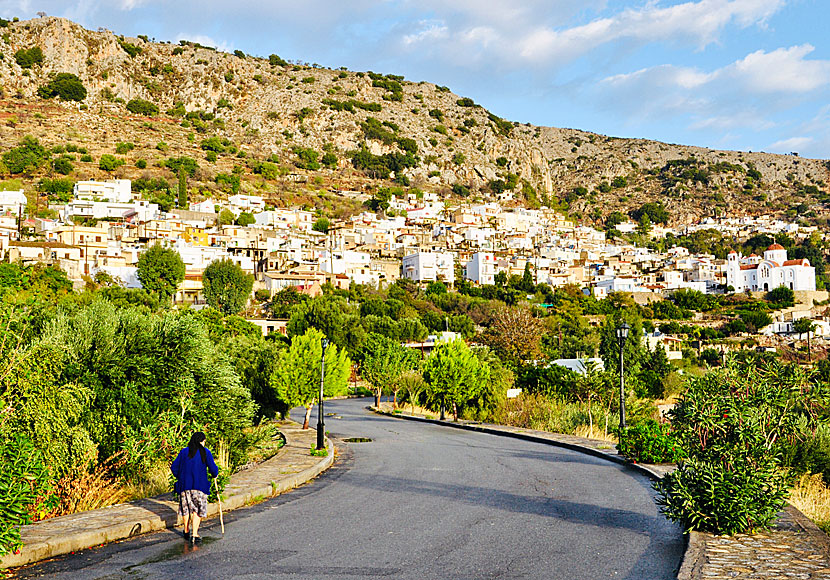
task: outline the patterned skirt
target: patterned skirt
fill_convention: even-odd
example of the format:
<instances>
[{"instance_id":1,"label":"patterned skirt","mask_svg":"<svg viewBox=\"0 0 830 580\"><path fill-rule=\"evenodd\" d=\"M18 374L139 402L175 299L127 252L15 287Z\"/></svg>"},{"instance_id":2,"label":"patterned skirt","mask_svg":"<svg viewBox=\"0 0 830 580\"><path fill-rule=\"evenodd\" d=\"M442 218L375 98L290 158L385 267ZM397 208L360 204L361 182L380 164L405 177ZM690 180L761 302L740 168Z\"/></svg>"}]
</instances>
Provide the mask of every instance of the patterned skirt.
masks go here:
<instances>
[{"instance_id":1,"label":"patterned skirt","mask_svg":"<svg viewBox=\"0 0 830 580\"><path fill-rule=\"evenodd\" d=\"M179 494L179 515L186 517L192 514L202 518L206 517L207 513L208 495L199 490L185 490Z\"/></svg>"}]
</instances>

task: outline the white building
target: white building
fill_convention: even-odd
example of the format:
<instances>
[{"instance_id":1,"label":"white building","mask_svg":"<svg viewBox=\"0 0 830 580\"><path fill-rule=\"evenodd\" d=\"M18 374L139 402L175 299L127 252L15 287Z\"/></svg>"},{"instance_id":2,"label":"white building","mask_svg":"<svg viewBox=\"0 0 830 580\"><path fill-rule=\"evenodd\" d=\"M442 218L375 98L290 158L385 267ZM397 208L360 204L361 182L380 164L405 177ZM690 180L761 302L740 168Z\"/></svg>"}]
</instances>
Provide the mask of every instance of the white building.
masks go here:
<instances>
[{"instance_id":1,"label":"white building","mask_svg":"<svg viewBox=\"0 0 830 580\"><path fill-rule=\"evenodd\" d=\"M94 181L80 181L75 184L73 190L73 195L76 200L97 201L107 201L115 203L127 203L132 200L131 181L127 179L118 179L104 182Z\"/></svg>"},{"instance_id":2,"label":"white building","mask_svg":"<svg viewBox=\"0 0 830 580\"><path fill-rule=\"evenodd\" d=\"M454 260L454 255L449 252L417 252L417 253L404 257L402 261L402 276L417 282L430 281L442 281L453 285L455 281Z\"/></svg>"},{"instance_id":3,"label":"white building","mask_svg":"<svg viewBox=\"0 0 830 580\"><path fill-rule=\"evenodd\" d=\"M262 197L260 196L237 194L229 197L228 202L235 214L242 211L255 213L264 211L265 205Z\"/></svg>"},{"instance_id":4,"label":"white building","mask_svg":"<svg viewBox=\"0 0 830 580\"><path fill-rule=\"evenodd\" d=\"M772 244L764 253L763 259L756 256L745 258L734 251L729 254L727 261L727 285L732 286L737 293L747 290L756 291L769 291L783 285L795 291L812 291L816 290L815 270L806 259L788 260L785 248L778 244Z\"/></svg>"},{"instance_id":5,"label":"white building","mask_svg":"<svg viewBox=\"0 0 830 580\"><path fill-rule=\"evenodd\" d=\"M465 278L477 284L484 285L490 285L494 284L494 277L496 273L496 263L493 253L477 252L470 259L465 268Z\"/></svg>"},{"instance_id":6,"label":"white building","mask_svg":"<svg viewBox=\"0 0 830 580\"><path fill-rule=\"evenodd\" d=\"M145 222L159 218L159 208L157 204L142 200L126 203L79 200L74 200L65 206L63 214L65 221L70 221L72 217L103 219L122 219L137 222Z\"/></svg>"},{"instance_id":7,"label":"white building","mask_svg":"<svg viewBox=\"0 0 830 580\"><path fill-rule=\"evenodd\" d=\"M295 229L308 232L311 231L314 221L314 214L309 211L298 209L275 209L260 212L254 215L256 225L262 227L267 227L277 229Z\"/></svg>"},{"instance_id":8,"label":"white building","mask_svg":"<svg viewBox=\"0 0 830 580\"><path fill-rule=\"evenodd\" d=\"M27 204L27 199L22 190L17 190L15 191L0 191L0 214L10 213L15 216L19 216Z\"/></svg>"},{"instance_id":9,"label":"white building","mask_svg":"<svg viewBox=\"0 0 830 580\"><path fill-rule=\"evenodd\" d=\"M193 203L189 204L189 211L197 212L202 213L216 213L215 208L217 204L214 200L209 199L198 203Z\"/></svg>"}]
</instances>

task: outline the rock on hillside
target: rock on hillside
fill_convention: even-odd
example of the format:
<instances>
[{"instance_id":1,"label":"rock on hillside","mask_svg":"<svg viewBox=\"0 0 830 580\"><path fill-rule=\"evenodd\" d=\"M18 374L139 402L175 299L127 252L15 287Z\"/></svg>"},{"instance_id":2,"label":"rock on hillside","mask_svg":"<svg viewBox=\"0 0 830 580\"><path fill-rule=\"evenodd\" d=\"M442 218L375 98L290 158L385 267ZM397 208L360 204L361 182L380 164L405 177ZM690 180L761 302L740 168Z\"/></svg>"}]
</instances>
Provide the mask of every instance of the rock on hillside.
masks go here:
<instances>
[{"instance_id":1,"label":"rock on hillside","mask_svg":"<svg viewBox=\"0 0 830 580\"><path fill-rule=\"evenodd\" d=\"M12 148L25 133L37 134L51 148L75 137L102 155L117 142L134 142L138 146L125 160L146 159L154 175L171 176L157 165L169 156L194 156L202 169L194 176L206 196L218 187L215 176L240 164L239 150L247 156L239 171L242 189L256 187L274 199L297 193L296 176L286 185L287 174L300 173L331 189L357 189L391 184L389 178L414 186L462 196L514 198L521 204L549 203L598 223L613 210L630 211L649 201L663 201L676 223L711 214L779 213L819 218L825 211L828 166L825 161L754 152L721 151L635 139L613 138L583 131L509 123L444 87L425 82L408 82L397 76L335 70L236 53L228 54L184 40L178 44L152 42L146 38L124 38L106 30L91 31L63 18L48 17L5 24L0 45L0 74L6 123L0 134L2 150ZM37 89L60 71L77 75L89 93L83 103L42 102ZM350 163L350 154L363 148L380 159L392 173ZM205 163L206 149L198 145L211 136L229 140L231 152L218 150L218 160ZM130 114L125 107L133 98L152 102L161 111L151 119ZM43 62L26 68L17 63L16 52L35 47L42 49ZM303 157L303 149L332 153L338 161L320 169ZM281 165L279 176L255 171L263 159ZM75 165L78 175L96 176L95 163ZM118 172L134 177L140 174L128 164ZM160 135L169 149L154 147ZM403 158L408 150L416 159Z\"/></svg>"}]
</instances>

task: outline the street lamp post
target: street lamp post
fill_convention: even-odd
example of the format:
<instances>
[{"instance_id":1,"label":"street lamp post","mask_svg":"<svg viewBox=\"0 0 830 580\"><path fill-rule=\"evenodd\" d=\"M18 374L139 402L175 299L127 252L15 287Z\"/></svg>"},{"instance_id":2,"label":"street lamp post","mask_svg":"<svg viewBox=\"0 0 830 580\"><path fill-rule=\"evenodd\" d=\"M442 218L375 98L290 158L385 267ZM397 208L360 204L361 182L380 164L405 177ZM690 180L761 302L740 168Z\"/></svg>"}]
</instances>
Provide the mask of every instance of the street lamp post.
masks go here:
<instances>
[{"instance_id":1,"label":"street lamp post","mask_svg":"<svg viewBox=\"0 0 830 580\"><path fill-rule=\"evenodd\" d=\"M625 396L624 373L624 349L625 343L628 337L630 328L629 324L625 322L616 329L616 334L620 349L620 430L626 429L625 410Z\"/></svg>"},{"instance_id":2,"label":"street lamp post","mask_svg":"<svg viewBox=\"0 0 830 580\"><path fill-rule=\"evenodd\" d=\"M323 400L324 394L325 357L325 352L328 345L328 340L324 337L321 341L322 348L321 365L321 373L320 388L318 408L317 437L317 444L316 448L319 450L325 448L325 437L324 414L324 404Z\"/></svg>"}]
</instances>

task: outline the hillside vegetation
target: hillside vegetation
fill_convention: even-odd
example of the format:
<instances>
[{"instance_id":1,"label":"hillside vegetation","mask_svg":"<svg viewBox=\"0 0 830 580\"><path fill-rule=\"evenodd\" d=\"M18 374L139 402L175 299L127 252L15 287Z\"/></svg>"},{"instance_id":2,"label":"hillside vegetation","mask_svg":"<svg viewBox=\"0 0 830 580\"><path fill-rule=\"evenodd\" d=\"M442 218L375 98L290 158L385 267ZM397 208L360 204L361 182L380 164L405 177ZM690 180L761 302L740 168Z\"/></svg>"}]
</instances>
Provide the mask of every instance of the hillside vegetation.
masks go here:
<instances>
[{"instance_id":1,"label":"hillside vegetation","mask_svg":"<svg viewBox=\"0 0 830 580\"><path fill-rule=\"evenodd\" d=\"M265 196L275 206L300 204L337 218L356 212L366 195L382 187L416 188L458 198L487 200L512 192L516 203L532 206L547 204L598 225L613 211L631 212L651 201L663 201L672 223L685 223L704 216L770 213L823 221L827 203L827 162L790 155L721 151L635 139L615 138L577 130L511 123L445 87L388 74L328 69L280 58L221 52L194 42L164 43L120 36L106 30L91 31L63 18L46 17L28 21L0 21L0 152L4 152L2 173L59 198L61 187L41 180L122 177L138 180L136 189L168 206L173 204L179 167L186 165L190 201L242 191ZM30 165L20 164L14 150L29 135L45 148Z\"/></svg>"}]
</instances>

